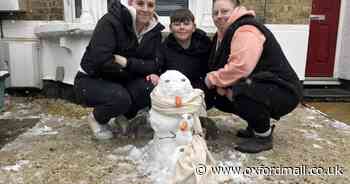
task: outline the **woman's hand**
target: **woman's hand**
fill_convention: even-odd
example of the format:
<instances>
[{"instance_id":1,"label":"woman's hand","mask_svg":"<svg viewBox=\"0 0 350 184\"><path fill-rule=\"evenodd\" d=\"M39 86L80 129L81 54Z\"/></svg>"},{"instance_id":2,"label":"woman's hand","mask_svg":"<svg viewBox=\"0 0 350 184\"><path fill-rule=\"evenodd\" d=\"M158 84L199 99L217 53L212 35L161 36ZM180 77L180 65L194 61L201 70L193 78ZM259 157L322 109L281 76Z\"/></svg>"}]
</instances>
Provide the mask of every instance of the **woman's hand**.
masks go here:
<instances>
[{"instance_id":1,"label":"woman's hand","mask_svg":"<svg viewBox=\"0 0 350 184\"><path fill-rule=\"evenodd\" d=\"M120 55L114 55L114 62L120 65L124 68L127 66L127 59L124 57Z\"/></svg>"},{"instance_id":2,"label":"woman's hand","mask_svg":"<svg viewBox=\"0 0 350 184\"><path fill-rule=\"evenodd\" d=\"M158 75L154 74L149 74L151 75L146 76L146 81L150 81L152 84L156 86L159 82L160 79Z\"/></svg>"},{"instance_id":3,"label":"woman's hand","mask_svg":"<svg viewBox=\"0 0 350 184\"><path fill-rule=\"evenodd\" d=\"M204 81L208 89L213 89L215 86L212 84L211 83L208 78L208 76L207 74Z\"/></svg>"},{"instance_id":4,"label":"woman's hand","mask_svg":"<svg viewBox=\"0 0 350 184\"><path fill-rule=\"evenodd\" d=\"M227 88L227 89L219 87L217 88L216 89L217 93L221 96L225 96L226 97L231 101L233 101L233 91L231 89Z\"/></svg>"},{"instance_id":5,"label":"woman's hand","mask_svg":"<svg viewBox=\"0 0 350 184\"><path fill-rule=\"evenodd\" d=\"M217 86L216 91L220 96L226 96L227 90L225 88L218 87Z\"/></svg>"}]
</instances>

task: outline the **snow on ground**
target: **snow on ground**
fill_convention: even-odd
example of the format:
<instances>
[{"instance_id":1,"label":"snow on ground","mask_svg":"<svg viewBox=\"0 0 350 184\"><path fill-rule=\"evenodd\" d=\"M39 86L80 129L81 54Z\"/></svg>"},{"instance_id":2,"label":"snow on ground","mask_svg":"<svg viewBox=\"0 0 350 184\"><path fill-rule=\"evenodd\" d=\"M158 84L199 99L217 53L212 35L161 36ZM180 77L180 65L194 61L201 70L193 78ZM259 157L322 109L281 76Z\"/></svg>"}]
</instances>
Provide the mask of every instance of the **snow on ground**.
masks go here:
<instances>
[{"instance_id":1,"label":"snow on ground","mask_svg":"<svg viewBox=\"0 0 350 184\"><path fill-rule=\"evenodd\" d=\"M0 114L0 125L2 129L12 123L24 124L36 120L37 124L28 127L26 131L22 133L15 139L3 146L0 151L0 184L34 184L41 183L50 184L65 183L88 184L92 183L107 184L127 184L131 183L148 184L157 184L157 179L164 177L163 173L147 163L146 152L148 144L151 139L149 135L143 135L135 137L130 137L118 135L111 141L98 141L94 140L86 123L86 116L91 110L60 100L12 98L10 108ZM256 154L243 154L234 150L234 146L240 141L235 135L238 129L245 127L244 121L235 116L230 115L213 110L209 113L219 129L219 135L217 139L208 141L208 146L215 158L228 168L240 168L244 174L233 176L235 183L350 183L350 160L349 138L350 132L349 125L332 119L314 109L299 105L297 109L277 122L274 137L274 150ZM302 168L310 172L314 167L319 172L317 176L308 176L312 173L297 173L297 169ZM289 168L292 173L275 173L283 168ZM13 129L6 132L10 137ZM273 175L269 171L275 171Z\"/></svg>"}]
</instances>

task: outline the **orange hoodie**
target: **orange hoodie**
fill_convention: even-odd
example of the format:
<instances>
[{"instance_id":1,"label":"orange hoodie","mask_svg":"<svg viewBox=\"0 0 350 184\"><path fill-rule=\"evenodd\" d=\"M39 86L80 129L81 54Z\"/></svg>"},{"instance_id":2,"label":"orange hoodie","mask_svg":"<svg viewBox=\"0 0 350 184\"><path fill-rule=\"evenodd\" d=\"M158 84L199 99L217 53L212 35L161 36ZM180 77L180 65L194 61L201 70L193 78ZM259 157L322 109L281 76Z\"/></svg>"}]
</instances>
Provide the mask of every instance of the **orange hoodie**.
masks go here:
<instances>
[{"instance_id":1,"label":"orange hoodie","mask_svg":"<svg viewBox=\"0 0 350 184\"><path fill-rule=\"evenodd\" d=\"M244 25L237 29L233 36L231 43L230 50L230 54L227 63L224 67L217 70L211 72L207 74L207 78L210 84L213 86L224 88L233 85L237 81L243 77L249 76L254 69L258 62L262 53L263 49L263 45L265 41L265 36L255 27L251 25ZM239 18L245 15L251 15L255 16L255 11L249 11L244 7L241 6L236 8L230 17L226 24L226 29L222 32L218 32L218 41L221 41L224 34L228 27Z\"/></svg>"}]
</instances>

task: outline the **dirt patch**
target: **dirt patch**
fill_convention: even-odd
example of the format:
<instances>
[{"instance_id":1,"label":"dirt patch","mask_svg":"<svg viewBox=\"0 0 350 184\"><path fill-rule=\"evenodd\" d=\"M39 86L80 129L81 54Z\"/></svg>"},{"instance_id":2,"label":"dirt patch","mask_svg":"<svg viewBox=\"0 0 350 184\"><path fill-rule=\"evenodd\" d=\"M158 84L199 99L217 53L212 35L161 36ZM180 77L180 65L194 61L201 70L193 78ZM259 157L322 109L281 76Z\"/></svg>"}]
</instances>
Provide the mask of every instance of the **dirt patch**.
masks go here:
<instances>
[{"instance_id":1,"label":"dirt patch","mask_svg":"<svg viewBox=\"0 0 350 184\"><path fill-rule=\"evenodd\" d=\"M339 121L341 121L350 125L350 103L338 102L340 103L330 102L308 102L307 104L314 107L324 113L325 113L330 116L330 117Z\"/></svg>"},{"instance_id":2,"label":"dirt patch","mask_svg":"<svg viewBox=\"0 0 350 184\"><path fill-rule=\"evenodd\" d=\"M39 120L38 118L33 118L31 119L0 119L0 149L1 149L3 145L16 139L18 135L19 135L27 131L28 129L33 127Z\"/></svg>"}]
</instances>

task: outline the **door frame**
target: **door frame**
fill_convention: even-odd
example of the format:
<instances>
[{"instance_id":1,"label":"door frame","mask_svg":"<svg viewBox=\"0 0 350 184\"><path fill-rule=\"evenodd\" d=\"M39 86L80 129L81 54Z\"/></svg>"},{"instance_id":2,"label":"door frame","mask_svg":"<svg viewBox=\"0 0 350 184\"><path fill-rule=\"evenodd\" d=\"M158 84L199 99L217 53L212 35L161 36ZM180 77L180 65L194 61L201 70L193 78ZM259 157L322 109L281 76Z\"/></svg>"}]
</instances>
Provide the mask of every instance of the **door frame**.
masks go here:
<instances>
[{"instance_id":1,"label":"door frame","mask_svg":"<svg viewBox=\"0 0 350 184\"><path fill-rule=\"evenodd\" d=\"M350 6L350 1L348 0L341 0L340 11L338 27L338 31L337 40L335 57L334 72L333 74L334 78L339 78L340 74L341 76L339 69L340 71L341 56L343 47L342 42L344 34L343 34L345 31L347 26L345 26L350 24L350 22L346 22L346 15L350 14L350 9L346 8ZM350 65L348 66L349 68L350 66Z\"/></svg>"}]
</instances>

